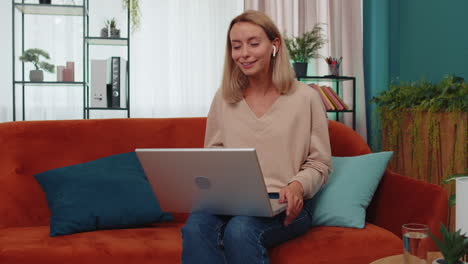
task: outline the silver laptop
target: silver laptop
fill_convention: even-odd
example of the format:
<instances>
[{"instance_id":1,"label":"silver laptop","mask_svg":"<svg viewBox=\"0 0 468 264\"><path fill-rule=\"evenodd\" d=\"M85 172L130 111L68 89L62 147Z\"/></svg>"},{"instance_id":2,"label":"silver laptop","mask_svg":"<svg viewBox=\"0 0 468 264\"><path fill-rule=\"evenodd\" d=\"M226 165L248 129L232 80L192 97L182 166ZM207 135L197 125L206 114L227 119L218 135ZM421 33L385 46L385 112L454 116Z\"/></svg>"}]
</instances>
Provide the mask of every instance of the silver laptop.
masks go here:
<instances>
[{"instance_id":1,"label":"silver laptop","mask_svg":"<svg viewBox=\"0 0 468 264\"><path fill-rule=\"evenodd\" d=\"M163 211L176 212L182 212L203 211L211 214L230 215L240 215L264 217L273 217L286 209L286 204L279 204L277 199L270 199L265 184L255 149L199 149L136 149L135 151Z\"/></svg>"}]
</instances>

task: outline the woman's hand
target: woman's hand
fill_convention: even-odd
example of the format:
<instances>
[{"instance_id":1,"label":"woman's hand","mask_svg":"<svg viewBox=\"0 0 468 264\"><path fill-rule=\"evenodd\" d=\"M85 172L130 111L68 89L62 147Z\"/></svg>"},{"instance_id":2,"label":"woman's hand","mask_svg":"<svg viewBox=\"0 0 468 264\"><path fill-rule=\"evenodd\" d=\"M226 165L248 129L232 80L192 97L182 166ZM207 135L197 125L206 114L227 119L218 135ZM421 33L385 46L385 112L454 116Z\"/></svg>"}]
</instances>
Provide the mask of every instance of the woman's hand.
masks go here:
<instances>
[{"instance_id":1,"label":"woman's hand","mask_svg":"<svg viewBox=\"0 0 468 264\"><path fill-rule=\"evenodd\" d=\"M303 191L304 193L303 187L301 183L297 181L293 181L286 187L280 190L279 197L279 203L287 203L286 216L284 222L284 226L288 226L298 215L302 209L303 205Z\"/></svg>"}]
</instances>

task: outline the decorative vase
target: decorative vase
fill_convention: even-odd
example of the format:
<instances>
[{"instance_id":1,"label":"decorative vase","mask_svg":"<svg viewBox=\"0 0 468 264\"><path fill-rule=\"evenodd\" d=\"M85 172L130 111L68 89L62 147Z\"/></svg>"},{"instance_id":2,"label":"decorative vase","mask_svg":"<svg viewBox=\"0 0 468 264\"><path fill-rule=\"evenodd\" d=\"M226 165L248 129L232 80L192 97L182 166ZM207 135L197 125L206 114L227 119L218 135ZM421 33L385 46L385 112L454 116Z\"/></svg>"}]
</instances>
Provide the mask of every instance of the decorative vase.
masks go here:
<instances>
[{"instance_id":1,"label":"decorative vase","mask_svg":"<svg viewBox=\"0 0 468 264\"><path fill-rule=\"evenodd\" d=\"M109 37L109 33L108 35L109 31L108 33L108 28L103 28L102 27L101 32L100 34L102 38Z\"/></svg>"},{"instance_id":2,"label":"decorative vase","mask_svg":"<svg viewBox=\"0 0 468 264\"><path fill-rule=\"evenodd\" d=\"M112 28L111 31L111 38L120 38L120 30L115 28Z\"/></svg>"},{"instance_id":3,"label":"decorative vase","mask_svg":"<svg viewBox=\"0 0 468 264\"><path fill-rule=\"evenodd\" d=\"M331 76L339 76L340 74L340 64L328 64L329 74Z\"/></svg>"},{"instance_id":4,"label":"decorative vase","mask_svg":"<svg viewBox=\"0 0 468 264\"><path fill-rule=\"evenodd\" d=\"M39 3L42 4L51 4L51 0L39 0Z\"/></svg>"},{"instance_id":5,"label":"decorative vase","mask_svg":"<svg viewBox=\"0 0 468 264\"><path fill-rule=\"evenodd\" d=\"M41 70L31 70L30 73L29 77L31 82L42 82L44 78L43 73L43 71Z\"/></svg>"},{"instance_id":6,"label":"decorative vase","mask_svg":"<svg viewBox=\"0 0 468 264\"><path fill-rule=\"evenodd\" d=\"M307 69L308 63L304 62L295 62L294 64L293 62L293 67L296 74L296 77L300 77L307 76Z\"/></svg>"}]
</instances>

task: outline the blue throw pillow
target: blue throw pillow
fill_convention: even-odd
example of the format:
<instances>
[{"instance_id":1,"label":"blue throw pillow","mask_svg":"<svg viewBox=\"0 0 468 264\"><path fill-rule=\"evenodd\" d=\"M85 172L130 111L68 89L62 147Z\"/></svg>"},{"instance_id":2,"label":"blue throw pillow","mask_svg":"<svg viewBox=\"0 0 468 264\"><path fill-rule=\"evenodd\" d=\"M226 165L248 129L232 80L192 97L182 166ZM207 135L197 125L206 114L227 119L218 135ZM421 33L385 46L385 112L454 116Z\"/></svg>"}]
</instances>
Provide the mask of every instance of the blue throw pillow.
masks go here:
<instances>
[{"instance_id":1,"label":"blue throw pillow","mask_svg":"<svg viewBox=\"0 0 468 264\"><path fill-rule=\"evenodd\" d=\"M311 213L313 226L334 226L358 228L364 228L365 222L366 210L382 177L393 152L381 152L364 155L348 157L332 157L332 164L333 170L329 177L328 181L323 187L311 200L306 202L306 206Z\"/></svg>"},{"instance_id":2,"label":"blue throw pillow","mask_svg":"<svg viewBox=\"0 0 468 264\"><path fill-rule=\"evenodd\" d=\"M162 212L154 194L135 153L131 152L107 157L81 164L59 168L37 174L35 177L46 194L48 205L51 212L50 225L50 237L102 229L112 229L136 227L160 221L169 221L173 219L170 214Z\"/></svg>"}]
</instances>

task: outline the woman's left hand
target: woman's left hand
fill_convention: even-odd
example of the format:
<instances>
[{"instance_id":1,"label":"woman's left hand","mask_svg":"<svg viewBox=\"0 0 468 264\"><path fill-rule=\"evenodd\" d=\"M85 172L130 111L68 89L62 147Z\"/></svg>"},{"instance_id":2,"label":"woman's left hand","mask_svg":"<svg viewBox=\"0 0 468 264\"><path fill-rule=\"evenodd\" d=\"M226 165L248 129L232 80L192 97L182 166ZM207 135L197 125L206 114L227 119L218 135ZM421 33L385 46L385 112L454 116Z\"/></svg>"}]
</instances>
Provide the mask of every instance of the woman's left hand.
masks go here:
<instances>
[{"instance_id":1,"label":"woman's left hand","mask_svg":"<svg viewBox=\"0 0 468 264\"><path fill-rule=\"evenodd\" d=\"M279 203L287 203L286 216L284 222L284 226L288 226L298 215L301 211L303 206L303 191L304 193L303 187L301 183L297 181L294 181L286 187L280 190L279 197Z\"/></svg>"}]
</instances>

